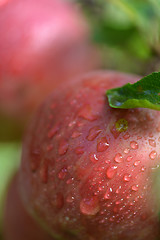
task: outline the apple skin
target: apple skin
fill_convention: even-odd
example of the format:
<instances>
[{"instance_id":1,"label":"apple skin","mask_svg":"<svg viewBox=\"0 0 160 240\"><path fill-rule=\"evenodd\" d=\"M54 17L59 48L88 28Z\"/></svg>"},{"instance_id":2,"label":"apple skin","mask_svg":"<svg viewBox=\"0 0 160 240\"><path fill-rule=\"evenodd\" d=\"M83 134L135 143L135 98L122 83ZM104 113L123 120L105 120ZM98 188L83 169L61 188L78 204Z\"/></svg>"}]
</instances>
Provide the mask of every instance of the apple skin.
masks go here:
<instances>
[{"instance_id":1,"label":"apple skin","mask_svg":"<svg viewBox=\"0 0 160 240\"><path fill-rule=\"evenodd\" d=\"M15 118L20 121L22 118L25 122L35 109L48 94L56 87L60 84L64 84L73 77L87 71L96 65L95 52L89 41L89 30L85 21L76 7L68 1L58 0L7 0L0 3L0 86L0 114L9 117L10 119Z\"/></svg>"},{"instance_id":2,"label":"apple skin","mask_svg":"<svg viewBox=\"0 0 160 240\"><path fill-rule=\"evenodd\" d=\"M159 188L154 191L154 175L159 167L160 145L160 112L147 109L114 109L109 107L106 93L107 89L121 86L129 82L133 83L141 77L115 72L106 71L97 71L84 76L62 88L57 89L44 103L37 113L29 129L24 142L19 182L21 193L25 206L48 227L52 235L67 240L123 240L155 240L160 239L159 209L159 201L156 193Z\"/></svg>"},{"instance_id":3,"label":"apple skin","mask_svg":"<svg viewBox=\"0 0 160 240\"><path fill-rule=\"evenodd\" d=\"M25 209L20 197L18 188L17 179L17 174L12 180L9 187L6 200L4 213L3 232L3 239L6 240L54 240L43 228L38 225L35 221L28 213Z\"/></svg>"}]
</instances>

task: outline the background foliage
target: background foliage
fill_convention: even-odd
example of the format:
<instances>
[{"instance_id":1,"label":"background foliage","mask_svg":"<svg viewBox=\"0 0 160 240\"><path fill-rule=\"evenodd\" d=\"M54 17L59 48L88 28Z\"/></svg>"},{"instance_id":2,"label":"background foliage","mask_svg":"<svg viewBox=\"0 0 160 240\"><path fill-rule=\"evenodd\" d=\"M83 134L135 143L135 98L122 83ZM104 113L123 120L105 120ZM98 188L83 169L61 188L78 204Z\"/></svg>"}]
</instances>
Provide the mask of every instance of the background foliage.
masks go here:
<instances>
[{"instance_id":1,"label":"background foliage","mask_svg":"<svg viewBox=\"0 0 160 240\"><path fill-rule=\"evenodd\" d=\"M92 35L92 40L98 45L103 61L103 68L109 68L127 72L135 73L145 75L155 71L159 71L160 69L160 0L90 0L75 0L81 7L87 17L91 27Z\"/></svg>"}]
</instances>

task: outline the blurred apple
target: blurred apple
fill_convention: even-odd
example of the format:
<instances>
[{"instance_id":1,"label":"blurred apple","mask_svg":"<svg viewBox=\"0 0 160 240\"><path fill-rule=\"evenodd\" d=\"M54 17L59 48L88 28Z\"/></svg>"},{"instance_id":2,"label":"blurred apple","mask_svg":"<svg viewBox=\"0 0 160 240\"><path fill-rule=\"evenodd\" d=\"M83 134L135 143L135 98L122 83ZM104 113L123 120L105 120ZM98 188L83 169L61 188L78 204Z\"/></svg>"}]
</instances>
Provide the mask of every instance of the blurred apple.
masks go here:
<instances>
[{"instance_id":1,"label":"blurred apple","mask_svg":"<svg viewBox=\"0 0 160 240\"><path fill-rule=\"evenodd\" d=\"M4 228L3 234L4 240L54 240L48 233L39 226L25 210L20 198L17 186L17 177L15 176L12 181L10 185L7 197L7 199L5 207Z\"/></svg>"},{"instance_id":2,"label":"blurred apple","mask_svg":"<svg viewBox=\"0 0 160 240\"><path fill-rule=\"evenodd\" d=\"M65 84L65 82L80 74L89 70L96 66L96 57L95 49L90 45L89 36L89 30L87 25L76 5L73 5L70 1L54 0L4 0L0 2L0 91L0 114L10 119L15 119L21 122L26 121L41 102L52 90L60 84Z\"/></svg>"}]
</instances>

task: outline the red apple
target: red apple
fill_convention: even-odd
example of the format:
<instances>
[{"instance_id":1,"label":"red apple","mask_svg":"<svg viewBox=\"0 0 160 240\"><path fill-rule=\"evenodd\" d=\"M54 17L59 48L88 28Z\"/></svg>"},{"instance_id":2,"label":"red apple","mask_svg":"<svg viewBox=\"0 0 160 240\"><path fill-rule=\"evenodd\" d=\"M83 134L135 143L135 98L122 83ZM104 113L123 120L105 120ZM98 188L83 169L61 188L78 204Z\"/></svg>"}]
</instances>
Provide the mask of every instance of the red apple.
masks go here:
<instances>
[{"instance_id":1,"label":"red apple","mask_svg":"<svg viewBox=\"0 0 160 240\"><path fill-rule=\"evenodd\" d=\"M79 74L93 67L94 63L93 50L89 45L89 35L88 28L77 7L68 1L58 0L8 0L0 2L0 90L0 113L11 118L21 119L26 120L33 110L37 107L44 97L50 93L55 87L61 83L65 85L66 81Z\"/></svg>"},{"instance_id":2,"label":"red apple","mask_svg":"<svg viewBox=\"0 0 160 240\"><path fill-rule=\"evenodd\" d=\"M75 82L53 92L49 99L41 106L30 127L23 146L22 160L19 183L24 203L41 222L46 225L52 235L67 240L135 240L155 240L160 238L159 215L159 201L158 196L154 191L155 182L153 176L160 163L160 111L145 109L114 109L109 106L106 94L107 89L121 86L129 82L134 83L140 77L114 72L103 72L99 71L85 75ZM156 192L160 190L157 186Z\"/></svg>"},{"instance_id":3,"label":"red apple","mask_svg":"<svg viewBox=\"0 0 160 240\"><path fill-rule=\"evenodd\" d=\"M28 214L23 205L20 197L17 182L17 176L15 176L10 185L8 191L7 198L5 206L4 219L4 227L3 236L5 240L55 240L50 236L49 236L47 232L35 222L32 217Z\"/></svg>"}]
</instances>

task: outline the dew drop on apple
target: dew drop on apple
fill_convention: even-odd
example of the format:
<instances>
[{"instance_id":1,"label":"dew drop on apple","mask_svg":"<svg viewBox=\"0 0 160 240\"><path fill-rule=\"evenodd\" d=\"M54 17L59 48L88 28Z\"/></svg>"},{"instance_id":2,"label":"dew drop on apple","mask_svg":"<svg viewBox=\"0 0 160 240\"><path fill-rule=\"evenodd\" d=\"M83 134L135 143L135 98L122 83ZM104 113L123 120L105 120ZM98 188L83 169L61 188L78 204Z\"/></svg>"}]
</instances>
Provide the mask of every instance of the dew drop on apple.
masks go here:
<instances>
[{"instance_id":1,"label":"dew drop on apple","mask_svg":"<svg viewBox=\"0 0 160 240\"><path fill-rule=\"evenodd\" d=\"M123 179L125 182L129 182L131 178L131 175L129 174L125 174L123 178Z\"/></svg>"},{"instance_id":2,"label":"dew drop on apple","mask_svg":"<svg viewBox=\"0 0 160 240\"><path fill-rule=\"evenodd\" d=\"M97 146L97 150L98 152L102 152L108 149L109 145L109 143L107 139L105 138L107 137L105 137L101 138L102 139L98 142Z\"/></svg>"},{"instance_id":3,"label":"dew drop on apple","mask_svg":"<svg viewBox=\"0 0 160 240\"><path fill-rule=\"evenodd\" d=\"M116 205L113 209L113 210L114 213L118 213L119 211L118 205L117 207Z\"/></svg>"},{"instance_id":4,"label":"dew drop on apple","mask_svg":"<svg viewBox=\"0 0 160 240\"><path fill-rule=\"evenodd\" d=\"M115 216L113 216L109 218L109 220L110 222L114 222L115 220Z\"/></svg>"},{"instance_id":5,"label":"dew drop on apple","mask_svg":"<svg viewBox=\"0 0 160 240\"><path fill-rule=\"evenodd\" d=\"M42 183L45 183L45 185L48 181L48 164L46 159L46 162L43 163L40 169L40 172L39 172Z\"/></svg>"},{"instance_id":6,"label":"dew drop on apple","mask_svg":"<svg viewBox=\"0 0 160 240\"><path fill-rule=\"evenodd\" d=\"M58 124L60 123L56 124L52 127L48 133L48 138L52 138L56 135L60 128L60 124Z\"/></svg>"},{"instance_id":7,"label":"dew drop on apple","mask_svg":"<svg viewBox=\"0 0 160 240\"><path fill-rule=\"evenodd\" d=\"M107 178L110 179L114 178L117 173L117 166L111 166L107 168L106 173Z\"/></svg>"},{"instance_id":8,"label":"dew drop on apple","mask_svg":"<svg viewBox=\"0 0 160 240\"><path fill-rule=\"evenodd\" d=\"M138 187L140 186L137 185L133 185L131 188L132 190L136 192L137 190L138 192Z\"/></svg>"},{"instance_id":9,"label":"dew drop on apple","mask_svg":"<svg viewBox=\"0 0 160 240\"><path fill-rule=\"evenodd\" d=\"M124 139L126 140L130 138L130 135L127 131L123 136Z\"/></svg>"},{"instance_id":10,"label":"dew drop on apple","mask_svg":"<svg viewBox=\"0 0 160 240\"><path fill-rule=\"evenodd\" d=\"M73 183L74 179L73 177L71 178L69 178L66 182L68 185Z\"/></svg>"},{"instance_id":11,"label":"dew drop on apple","mask_svg":"<svg viewBox=\"0 0 160 240\"><path fill-rule=\"evenodd\" d=\"M31 153L31 164L30 162L31 171L33 172L37 171L38 167L39 168L41 160L40 154L40 150L38 149L34 149Z\"/></svg>"},{"instance_id":12,"label":"dew drop on apple","mask_svg":"<svg viewBox=\"0 0 160 240\"><path fill-rule=\"evenodd\" d=\"M61 210L64 205L64 198L62 193L61 192L57 192L59 193L54 194L52 201L51 199L51 204L56 208L60 210L60 208Z\"/></svg>"},{"instance_id":13,"label":"dew drop on apple","mask_svg":"<svg viewBox=\"0 0 160 240\"><path fill-rule=\"evenodd\" d=\"M76 148L75 149L75 153L78 155L80 155L84 153L84 148L80 146Z\"/></svg>"},{"instance_id":14,"label":"dew drop on apple","mask_svg":"<svg viewBox=\"0 0 160 240\"><path fill-rule=\"evenodd\" d=\"M135 167L139 165L141 162L140 160L136 160L134 163L134 165Z\"/></svg>"},{"instance_id":15,"label":"dew drop on apple","mask_svg":"<svg viewBox=\"0 0 160 240\"><path fill-rule=\"evenodd\" d=\"M58 176L58 178L62 180L66 177L67 173L67 169L68 168L64 167L59 171Z\"/></svg>"},{"instance_id":16,"label":"dew drop on apple","mask_svg":"<svg viewBox=\"0 0 160 240\"><path fill-rule=\"evenodd\" d=\"M127 148L125 150L124 148L124 153L127 154L131 151L129 150L131 149Z\"/></svg>"},{"instance_id":17,"label":"dew drop on apple","mask_svg":"<svg viewBox=\"0 0 160 240\"><path fill-rule=\"evenodd\" d=\"M114 203L117 205L121 204L121 201L118 200Z\"/></svg>"},{"instance_id":18,"label":"dew drop on apple","mask_svg":"<svg viewBox=\"0 0 160 240\"><path fill-rule=\"evenodd\" d=\"M53 144L51 144L53 143L49 144L46 148L46 149L49 153L53 148Z\"/></svg>"},{"instance_id":19,"label":"dew drop on apple","mask_svg":"<svg viewBox=\"0 0 160 240\"><path fill-rule=\"evenodd\" d=\"M84 118L85 120L92 121L96 120L98 117L95 113L94 115L94 110L92 108L89 104L87 104L83 106L80 110L78 114L78 116Z\"/></svg>"},{"instance_id":20,"label":"dew drop on apple","mask_svg":"<svg viewBox=\"0 0 160 240\"><path fill-rule=\"evenodd\" d=\"M72 139L77 138L82 134L82 133L78 131L74 131L71 136L71 138L74 138Z\"/></svg>"},{"instance_id":21,"label":"dew drop on apple","mask_svg":"<svg viewBox=\"0 0 160 240\"><path fill-rule=\"evenodd\" d=\"M66 200L68 203L72 203L74 200L74 196L72 194L68 194L66 198Z\"/></svg>"},{"instance_id":22,"label":"dew drop on apple","mask_svg":"<svg viewBox=\"0 0 160 240\"><path fill-rule=\"evenodd\" d=\"M113 192L112 188L108 188L106 192L105 191L104 199L109 200L107 199L111 199L112 193Z\"/></svg>"},{"instance_id":23,"label":"dew drop on apple","mask_svg":"<svg viewBox=\"0 0 160 240\"><path fill-rule=\"evenodd\" d=\"M120 186L116 189L116 193L119 194L120 192L122 187Z\"/></svg>"},{"instance_id":24,"label":"dew drop on apple","mask_svg":"<svg viewBox=\"0 0 160 240\"><path fill-rule=\"evenodd\" d=\"M76 121L74 120L72 121L68 124L68 127L74 127L72 126L76 125Z\"/></svg>"},{"instance_id":25,"label":"dew drop on apple","mask_svg":"<svg viewBox=\"0 0 160 240\"><path fill-rule=\"evenodd\" d=\"M134 150L138 149L138 143L135 141L131 141L130 144L131 148Z\"/></svg>"},{"instance_id":26,"label":"dew drop on apple","mask_svg":"<svg viewBox=\"0 0 160 240\"><path fill-rule=\"evenodd\" d=\"M126 160L128 162L132 161L133 157L132 156L128 156Z\"/></svg>"},{"instance_id":27,"label":"dew drop on apple","mask_svg":"<svg viewBox=\"0 0 160 240\"><path fill-rule=\"evenodd\" d=\"M115 162L120 163L123 161L122 154L118 153L115 155L114 161L115 159Z\"/></svg>"},{"instance_id":28,"label":"dew drop on apple","mask_svg":"<svg viewBox=\"0 0 160 240\"><path fill-rule=\"evenodd\" d=\"M82 214L87 215L96 215L99 211L100 210L99 201L97 197L98 196L92 196L94 197L83 198L80 203L80 210Z\"/></svg>"},{"instance_id":29,"label":"dew drop on apple","mask_svg":"<svg viewBox=\"0 0 160 240\"><path fill-rule=\"evenodd\" d=\"M60 141L58 150L59 154L59 155L63 155L67 152L69 145L67 141L63 139L63 140Z\"/></svg>"},{"instance_id":30,"label":"dew drop on apple","mask_svg":"<svg viewBox=\"0 0 160 240\"><path fill-rule=\"evenodd\" d=\"M151 139L149 139L149 145L153 147L156 147L156 143L155 140Z\"/></svg>"},{"instance_id":31,"label":"dew drop on apple","mask_svg":"<svg viewBox=\"0 0 160 240\"><path fill-rule=\"evenodd\" d=\"M150 154L149 155L150 159L153 160L156 158L157 154L157 152L153 150L153 152L152 150Z\"/></svg>"},{"instance_id":32,"label":"dew drop on apple","mask_svg":"<svg viewBox=\"0 0 160 240\"><path fill-rule=\"evenodd\" d=\"M94 153L91 153L89 156L89 157L91 161L91 162L96 163L97 163L99 159L98 160L98 156Z\"/></svg>"},{"instance_id":33,"label":"dew drop on apple","mask_svg":"<svg viewBox=\"0 0 160 240\"><path fill-rule=\"evenodd\" d=\"M99 135L102 130L99 130L101 129L97 126L94 126L96 127L92 127L89 131L89 135L88 133L87 139L88 141L92 141Z\"/></svg>"},{"instance_id":34,"label":"dew drop on apple","mask_svg":"<svg viewBox=\"0 0 160 240\"><path fill-rule=\"evenodd\" d=\"M143 172L144 172L146 168L143 166L141 168L142 173Z\"/></svg>"}]
</instances>

